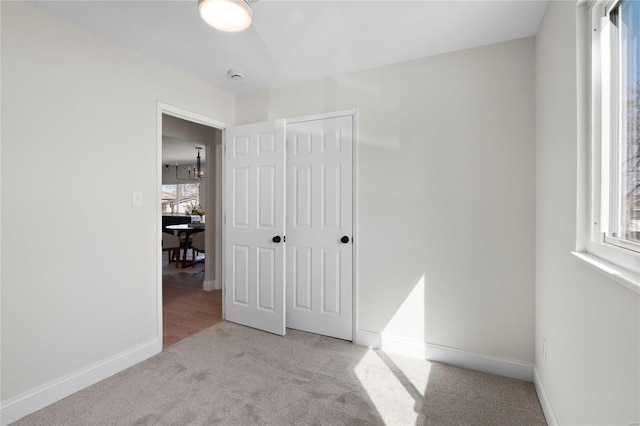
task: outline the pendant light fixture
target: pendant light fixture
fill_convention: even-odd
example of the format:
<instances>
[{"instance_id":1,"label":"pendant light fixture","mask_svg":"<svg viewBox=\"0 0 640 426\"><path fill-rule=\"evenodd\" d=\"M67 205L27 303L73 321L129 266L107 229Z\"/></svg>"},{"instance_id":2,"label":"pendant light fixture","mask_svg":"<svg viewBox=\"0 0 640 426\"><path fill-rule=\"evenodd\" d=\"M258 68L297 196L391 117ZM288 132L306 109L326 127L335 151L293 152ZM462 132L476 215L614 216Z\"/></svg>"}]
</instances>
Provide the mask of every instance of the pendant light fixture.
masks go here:
<instances>
[{"instance_id":1,"label":"pendant light fixture","mask_svg":"<svg viewBox=\"0 0 640 426\"><path fill-rule=\"evenodd\" d=\"M248 0L199 0L199 9L202 19L211 26L222 31L231 32L239 32L245 30L251 25L252 19L252 11Z\"/></svg>"},{"instance_id":2,"label":"pendant light fixture","mask_svg":"<svg viewBox=\"0 0 640 426\"><path fill-rule=\"evenodd\" d=\"M204 179L204 171L202 167L201 160L200 151L203 147L194 147L198 151L196 159L196 163L192 170L191 166L187 167L187 171L188 177L184 178L179 177L179 165L176 161L175 168L175 181L192 181L197 179L200 180ZM169 173L170 165L165 163L164 168L165 173Z\"/></svg>"},{"instance_id":3,"label":"pendant light fixture","mask_svg":"<svg viewBox=\"0 0 640 426\"><path fill-rule=\"evenodd\" d=\"M201 147L196 147L197 151L198 150L194 172L195 178L199 179L203 179L204 175L204 172L201 166L201 160L200 153Z\"/></svg>"}]
</instances>

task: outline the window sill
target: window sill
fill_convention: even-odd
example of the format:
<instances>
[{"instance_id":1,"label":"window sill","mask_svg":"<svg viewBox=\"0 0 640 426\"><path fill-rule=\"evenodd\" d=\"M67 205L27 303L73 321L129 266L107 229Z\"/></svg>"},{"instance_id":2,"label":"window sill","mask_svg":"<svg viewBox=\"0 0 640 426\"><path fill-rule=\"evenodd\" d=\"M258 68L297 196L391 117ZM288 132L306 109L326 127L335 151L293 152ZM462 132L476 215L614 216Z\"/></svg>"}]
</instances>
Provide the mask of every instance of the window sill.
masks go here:
<instances>
[{"instance_id":1,"label":"window sill","mask_svg":"<svg viewBox=\"0 0 640 426\"><path fill-rule=\"evenodd\" d=\"M622 268L593 255L585 252L572 252L573 257L574 256L582 262L596 270L635 293L640 295L640 273L633 272Z\"/></svg>"}]
</instances>

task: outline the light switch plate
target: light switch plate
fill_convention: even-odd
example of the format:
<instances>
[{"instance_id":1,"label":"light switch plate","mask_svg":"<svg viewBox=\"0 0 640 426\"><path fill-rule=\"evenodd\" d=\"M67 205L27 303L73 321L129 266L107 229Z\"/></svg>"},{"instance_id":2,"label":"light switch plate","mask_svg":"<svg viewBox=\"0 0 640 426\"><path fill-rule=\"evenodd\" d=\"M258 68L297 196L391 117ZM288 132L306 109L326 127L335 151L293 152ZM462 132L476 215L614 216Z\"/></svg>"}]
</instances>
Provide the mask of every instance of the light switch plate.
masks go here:
<instances>
[{"instance_id":1,"label":"light switch plate","mask_svg":"<svg viewBox=\"0 0 640 426\"><path fill-rule=\"evenodd\" d=\"M133 191L132 194L132 206L135 207L142 207L143 205L143 195L142 191Z\"/></svg>"}]
</instances>

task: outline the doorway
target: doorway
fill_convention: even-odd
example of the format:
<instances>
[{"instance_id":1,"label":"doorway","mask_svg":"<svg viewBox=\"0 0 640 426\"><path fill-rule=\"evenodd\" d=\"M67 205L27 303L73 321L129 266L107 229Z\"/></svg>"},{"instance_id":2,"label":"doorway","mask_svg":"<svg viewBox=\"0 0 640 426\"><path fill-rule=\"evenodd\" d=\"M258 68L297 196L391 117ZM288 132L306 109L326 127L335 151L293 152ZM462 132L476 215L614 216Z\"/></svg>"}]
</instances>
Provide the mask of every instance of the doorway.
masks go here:
<instances>
[{"instance_id":1,"label":"doorway","mask_svg":"<svg viewBox=\"0 0 640 426\"><path fill-rule=\"evenodd\" d=\"M222 320L222 291L220 287L220 279L216 280L216 240L221 236L217 231L220 207L217 175L220 169L216 164L216 144L220 145L222 124L200 116L165 105L158 105L160 186L159 191L160 214L159 227L160 242L159 307L159 326L165 347L213 325Z\"/></svg>"}]
</instances>

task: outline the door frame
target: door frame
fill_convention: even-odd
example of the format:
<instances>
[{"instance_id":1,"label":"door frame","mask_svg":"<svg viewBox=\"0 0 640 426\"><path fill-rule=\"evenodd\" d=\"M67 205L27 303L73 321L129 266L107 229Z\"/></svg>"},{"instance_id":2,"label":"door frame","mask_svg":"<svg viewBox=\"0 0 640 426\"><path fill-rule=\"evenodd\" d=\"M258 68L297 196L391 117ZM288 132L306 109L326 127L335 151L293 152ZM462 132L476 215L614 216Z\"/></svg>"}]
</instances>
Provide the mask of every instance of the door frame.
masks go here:
<instances>
[{"instance_id":1,"label":"door frame","mask_svg":"<svg viewBox=\"0 0 640 426\"><path fill-rule=\"evenodd\" d=\"M157 120L156 127L156 181L157 179L155 198L156 220L156 229L161 231L156 233L156 251L157 255L156 276L157 300L157 321L158 339L163 342L162 267L162 217L161 198L162 176L163 172L162 159L162 118L163 114L172 116L187 121L215 128L223 132L228 124L205 115L158 101L156 107ZM222 236L220 233L216 233L214 243L216 247L221 246ZM216 206L215 215L212 223L217 223L220 215L220 206ZM222 255L217 249L215 252L215 264L218 265L218 257ZM215 144L211 148L212 152L216 149ZM215 191L217 181L213 186ZM217 269L215 275L217 277Z\"/></svg>"},{"instance_id":2,"label":"door frame","mask_svg":"<svg viewBox=\"0 0 640 426\"><path fill-rule=\"evenodd\" d=\"M359 149L358 138L358 109L352 109L288 118L285 119L285 130L287 125L301 122L328 119L349 116L352 118L352 136L353 140L352 147L352 189L353 193L352 204L352 287L352 342L355 343L356 339L356 333L358 329L358 297L359 293L358 272L358 253L359 235L358 222L359 188L357 176L358 176L358 153Z\"/></svg>"}]
</instances>

